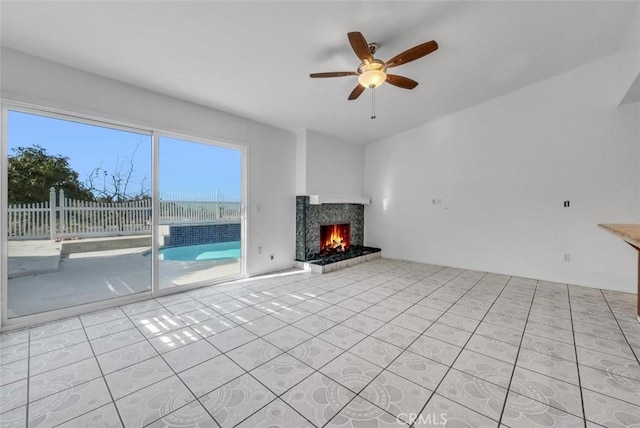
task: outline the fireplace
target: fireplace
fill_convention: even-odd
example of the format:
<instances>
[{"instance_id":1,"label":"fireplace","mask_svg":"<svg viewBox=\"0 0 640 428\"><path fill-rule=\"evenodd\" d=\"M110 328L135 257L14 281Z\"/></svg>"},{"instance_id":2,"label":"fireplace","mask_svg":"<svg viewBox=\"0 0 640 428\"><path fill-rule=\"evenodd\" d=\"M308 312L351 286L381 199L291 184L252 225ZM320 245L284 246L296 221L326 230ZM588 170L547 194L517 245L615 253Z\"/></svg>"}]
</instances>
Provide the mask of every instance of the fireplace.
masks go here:
<instances>
[{"instance_id":1,"label":"fireplace","mask_svg":"<svg viewBox=\"0 0 640 428\"><path fill-rule=\"evenodd\" d=\"M325 202L312 204L310 196L296 196L296 263L303 263L299 267L305 269L309 266L311 271L318 272L330 271L346 266L376 257L380 257L382 251L378 248L364 246L364 204L347 202Z\"/></svg>"},{"instance_id":2,"label":"fireplace","mask_svg":"<svg viewBox=\"0 0 640 428\"><path fill-rule=\"evenodd\" d=\"M326 256L349 251L350 247L351 226L349 222L342 224L338 224L324 225L320 226L320 256Z\"/></svg>"},{"instance_id":3,"label":"fireplace","mask_svg":"<svg viewBox=\"0 0 640 428\"><path fill-rule=\"evenodd\" d=\"M309 196L297 196L296 201L296 259L300 261L316 260L332 256L344 255L364 246L364 205L352 203L333 203L311 204Z\"/></svg>"}]
</instances>

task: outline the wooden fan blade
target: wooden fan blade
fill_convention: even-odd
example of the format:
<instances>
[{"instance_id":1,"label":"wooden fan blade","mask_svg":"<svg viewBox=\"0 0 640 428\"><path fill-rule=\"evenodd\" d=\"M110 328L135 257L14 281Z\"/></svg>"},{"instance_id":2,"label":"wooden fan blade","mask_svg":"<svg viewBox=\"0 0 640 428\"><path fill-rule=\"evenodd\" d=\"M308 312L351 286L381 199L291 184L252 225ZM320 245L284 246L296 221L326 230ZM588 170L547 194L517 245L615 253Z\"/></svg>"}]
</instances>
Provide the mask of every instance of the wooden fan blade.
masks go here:
<instances>
[{"instance_id":1,"label":"wooden fan blade","mask_svg":"<svg viewBox=\"0 0 640 428\"><path fill-rule=\"evenodd\" d=\"M359 84L358 84L351 93L348 98L348 100L354 100L356 99L364 92L365 88Z\"/></svg>"},{"instance_id":2,"label":"wooden fan blade","mask_svg":"<svg viewBox=\"0 0 640 428\"><path fill-rule=\"evenodd\" d=\"M343 72L328 72L314 73L310 74L311 79L312 78L322 78L339 77L356 75L358 73L354 72L347 71Z\"/></svg>"},{"instance_id":3,"label":"wooden fan blade","mask_svg":"<svg viewBox=\"0 0 640 428\"><path fill-rule=\"evenodd\" d=\"M359 32L351 32L347 35L352 48L359 59L364 62L366 61L371 62L373 58L367 42L363 35Z\"/></svg>"},{"instance_id":4,"label":"wooden fan blade","mask_svg":"<svg viewBox=\"0 0 640 428\"><path fill-rule=\"evenodd\" d=\"M395 67L415 60L425 56L438 49L438 45L436 41L433 40L428 42L418 45L399 54L394 57L388 61L386 63L387 68Z\"/></svg>"},{"instance_id":5,"label":"wooden fan blade","mask_svg":"<svg viewBox=\"0 0 640 428\"><path fill-rule=\"evenodd\" d=\"M407 77L396 75L387 74L386 82L395 86L406 89L414 89L419 83Z\"/></svg>"}]
</instances>

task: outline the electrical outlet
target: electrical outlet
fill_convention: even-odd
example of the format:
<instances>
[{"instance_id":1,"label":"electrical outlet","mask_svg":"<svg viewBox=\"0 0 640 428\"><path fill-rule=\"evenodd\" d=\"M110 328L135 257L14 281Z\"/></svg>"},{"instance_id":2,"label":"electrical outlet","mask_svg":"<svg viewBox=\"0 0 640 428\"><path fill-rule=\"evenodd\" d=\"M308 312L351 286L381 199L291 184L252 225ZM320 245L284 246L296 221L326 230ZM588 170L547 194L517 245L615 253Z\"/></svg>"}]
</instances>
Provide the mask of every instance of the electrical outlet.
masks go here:
<instances>
[{"instance_id":1,"label":"electrical outlet","mask_svg":"<svg viewBox=\"0 0 640 428\"><path fill-rule=\"evenodd\" d=\"M569 254L564 254L564 261L566 262L570 262L571 260L571 255Z\"/></svg>"},{"instance_id":2,"label":"electrical outlet","mask_svg":"<svg viewBox=\"0 0 640 428\"><path fill-rule=\"evenodd\" d=\"M432 198L432 204L437 205L441 204L442 203L442 199L438 198L434 198L433 200Z\"/></svg>"}]
</instances>

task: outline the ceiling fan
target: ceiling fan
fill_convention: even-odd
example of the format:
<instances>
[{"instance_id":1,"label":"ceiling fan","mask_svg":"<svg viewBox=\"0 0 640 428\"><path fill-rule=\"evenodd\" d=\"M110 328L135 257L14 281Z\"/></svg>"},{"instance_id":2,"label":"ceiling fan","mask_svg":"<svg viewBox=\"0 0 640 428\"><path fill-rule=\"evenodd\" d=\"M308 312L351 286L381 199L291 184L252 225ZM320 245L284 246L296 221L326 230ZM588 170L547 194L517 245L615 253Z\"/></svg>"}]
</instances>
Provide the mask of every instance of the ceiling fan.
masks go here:
<instances>
[{"instance_id":1,"label":"ceiling fan","mask_svg":"<svg viewBox=\"0 0 640 428\"><path fill-rule=\"evenodd\" d=\"M387 74L387 69L411 62L425 56L438 49L438 44L434 40L418 45L406 50L385 62L373 57L379 45L373 43L369 44L360 32L350 32L348 35L349 42L356 55L362 62L359 66L356 71L329 72L315 73L310 74L310 78L321 78L351 76L358 76L358 84L350 94L347 100L355 100L363 93L366 88L374 89L385 82L398 87L406 89L414 89L419 83L407 77L391 74Z\"/></svg>"}]
</instances>

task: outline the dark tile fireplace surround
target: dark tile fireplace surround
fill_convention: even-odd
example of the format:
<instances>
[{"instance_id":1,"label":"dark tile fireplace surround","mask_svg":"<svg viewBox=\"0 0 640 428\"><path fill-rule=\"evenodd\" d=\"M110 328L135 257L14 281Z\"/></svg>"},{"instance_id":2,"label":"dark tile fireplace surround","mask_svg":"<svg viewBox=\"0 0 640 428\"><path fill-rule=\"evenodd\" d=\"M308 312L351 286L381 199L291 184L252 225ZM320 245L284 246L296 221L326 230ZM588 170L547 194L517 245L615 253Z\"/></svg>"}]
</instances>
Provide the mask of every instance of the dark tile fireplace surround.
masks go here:
<instances>
[{"instance_id":1,"label":"dark tile fireplace surround","mask_svg":"<svg viewBox=\"0 0 640 428\"><path fill-rule=\"evenodd\" d=\"M336 262L381 251L381 249L364 247L364 205L356 203L333 203L311 204L310 196L296 196L296 260L303 262L313 261L320 264ZM350 236L347 240L350 251L328 254L325 251L321 252L320 232L321 226L332 225L343 225L349 224Z\"/></svg>"}]
</instances>

